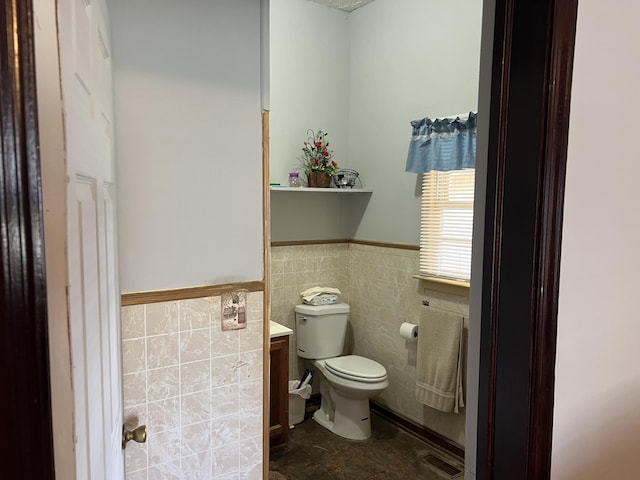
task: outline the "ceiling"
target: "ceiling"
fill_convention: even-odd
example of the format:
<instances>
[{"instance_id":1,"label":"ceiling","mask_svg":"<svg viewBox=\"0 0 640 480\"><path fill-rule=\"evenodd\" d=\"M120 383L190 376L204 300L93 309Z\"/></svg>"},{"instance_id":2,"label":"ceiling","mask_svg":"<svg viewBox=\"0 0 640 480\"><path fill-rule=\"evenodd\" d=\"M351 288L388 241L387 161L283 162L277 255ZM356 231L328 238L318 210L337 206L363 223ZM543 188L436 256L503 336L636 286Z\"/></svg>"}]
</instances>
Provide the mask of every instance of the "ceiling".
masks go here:
<instances>
[{"instance_id":1,"label":"ceiling","mask_svg":"<svg viewBox=\"0 0 640 480\"><path fill-rule=\"evenodd\" d=\"M350 12L369 3L370 3L374 0L311 0L317 3L342 10L346 12Z\"/></svg>"}]
</instances>

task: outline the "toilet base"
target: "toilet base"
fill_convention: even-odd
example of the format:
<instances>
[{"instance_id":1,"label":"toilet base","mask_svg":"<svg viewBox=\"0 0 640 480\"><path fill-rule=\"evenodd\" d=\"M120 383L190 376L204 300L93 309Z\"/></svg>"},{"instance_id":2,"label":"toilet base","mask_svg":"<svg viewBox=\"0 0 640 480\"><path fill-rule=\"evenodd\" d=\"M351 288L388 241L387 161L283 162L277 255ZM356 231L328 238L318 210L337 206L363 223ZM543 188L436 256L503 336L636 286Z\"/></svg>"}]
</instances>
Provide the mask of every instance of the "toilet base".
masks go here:
<instances>
[{"instance_id":1,"label":"toilet base","mask_svg":"<svg viewBox=\"0 0 640 480\"><path fill-rule=\"evenodd\" d=\"M319 424L333 433L347 439L356 440L367 440L371 435L371 429L369 399L355 399L347 398L340 394L331 387L327 389L321 387L322 403L321 408L314 413L313 418ZM322 387L327 384L323 381ZM327 394L331 398L326 398Z\"/></svg>"}]
</instances>

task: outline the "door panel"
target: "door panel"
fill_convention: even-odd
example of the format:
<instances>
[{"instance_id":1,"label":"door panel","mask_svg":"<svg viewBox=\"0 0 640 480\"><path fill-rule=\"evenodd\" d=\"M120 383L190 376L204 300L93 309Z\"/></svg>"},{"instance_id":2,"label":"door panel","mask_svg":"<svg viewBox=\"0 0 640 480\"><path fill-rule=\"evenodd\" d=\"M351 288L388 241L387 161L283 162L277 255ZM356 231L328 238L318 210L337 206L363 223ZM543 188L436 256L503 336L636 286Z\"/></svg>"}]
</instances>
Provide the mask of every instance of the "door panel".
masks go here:
<instances>
[{"instance_id":1,"label":"door panel","mask_svg":"<svg viewBox=\"0 0 640 480\"><path fill-rule=\"evenodd\" d=\"M119 296L116 267L117 263L115 208L114 210L113 187L112 183L104 183L103 188L103 199L105 251L104 257L105 261L106 295L106 309L105 314L108 321L105 326L105 345L108 349L105 356L106 362L105 384L108 389L105 393L105 398L109 400L104 410L105 420L105 425L108 441L106 446L107 458L113 461L107 463L107 478L118 478L119 472L123 471L123 460L121 450L123 411L121 384L121 346L119 314Z\"/></svg>"},{"instance_id":2,"label":"door panel","mask_svg":"<svg viewBox=\"0 0 640 480\"><path fill-rule=\"evenodd\" d=\"M79 480L124 479L123 458L121 446L122 424L122 400L119 311L119 290L117 282L117 259L112 127L111 122L112 89L108 21L103 3L97 0L60 0L58 9L60 58L67 156L68 197L69 295L73 376L76 413L76 461Z\"/></svg>"},{"instance_id":3,"label":"door panel","mask_svg":"<svg viewBox=\"0 0 640 480\"><path fill-rule=\"evenodd\" d=\"M91 27L91 8L88 0L73 0L72 6L73 48L73 57L75 74L77 79L89 95L90 94L91 62L91 43L86 40L91 37L90 33Z\"/></svg>"},{"instance_id":4,"label":"door panel","mask_svg":"<svg viewBox=\"0 0 640 480\"><path fill-rule=\"evenodd\" d=\"M78 474L80 479L85 474L88 479L104 478L104 423L102 417L103 404L102 338L100 288L100 272L98 243L99 233L98 228L95 180L78 176L74 185L70 186L70 197L75 196L75 212L70 209L70 278L71 330L74 376L77 432L76 441L79 455ZM71 238L76 236L79 241L71 243Z\"/></svg>"}]
</instances>

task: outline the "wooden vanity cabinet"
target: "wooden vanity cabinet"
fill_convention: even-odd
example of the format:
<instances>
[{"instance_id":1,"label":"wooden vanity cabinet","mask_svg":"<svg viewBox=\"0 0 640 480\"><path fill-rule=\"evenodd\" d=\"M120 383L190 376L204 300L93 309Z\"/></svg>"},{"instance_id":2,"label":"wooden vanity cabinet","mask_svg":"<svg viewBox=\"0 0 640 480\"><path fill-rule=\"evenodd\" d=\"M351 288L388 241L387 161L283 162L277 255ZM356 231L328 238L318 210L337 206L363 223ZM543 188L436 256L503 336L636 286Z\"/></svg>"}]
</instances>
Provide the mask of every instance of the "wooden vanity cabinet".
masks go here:
<instances>
[{"instance_id":1,"label":"wooden vanity cabinet","mask_svg":"<svg viewBox=\"0 0 640 480\"><path fill-rule=\"evenodd\" d=\"M288 387L288 373L289 367L288 363L289 341L289 336L278 337L272 338L270 344L270 415L269 432L270 448L272 449L276 447L283 446L286 442L289 430Z\"/></svg>"}]
</instances>

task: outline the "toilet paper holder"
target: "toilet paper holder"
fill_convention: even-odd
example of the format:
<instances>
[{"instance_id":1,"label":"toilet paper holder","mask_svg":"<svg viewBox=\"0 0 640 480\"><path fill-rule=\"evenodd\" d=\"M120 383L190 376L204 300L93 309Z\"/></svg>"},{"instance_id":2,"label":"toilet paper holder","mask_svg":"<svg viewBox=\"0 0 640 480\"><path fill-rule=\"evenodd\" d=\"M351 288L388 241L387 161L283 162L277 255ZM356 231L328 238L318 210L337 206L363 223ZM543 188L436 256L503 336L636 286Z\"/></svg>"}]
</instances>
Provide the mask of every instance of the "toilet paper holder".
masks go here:
<instances>
[{"instance_id":1,"label":"toilet paper holder","mask_svg":"<svg viewBox=\"0 0 640 480\"><path fill-rule=\"evenodd\" d=\"M418 325L406 322L405 322L400 325L399 333L402 338L409 342L413 342L417 341L418 333Z\"/></svg>"}]
</instances>

